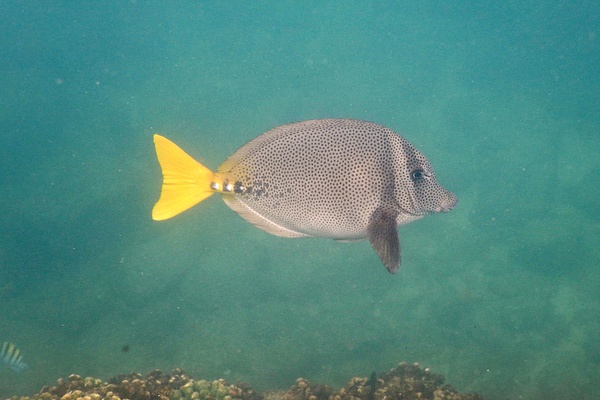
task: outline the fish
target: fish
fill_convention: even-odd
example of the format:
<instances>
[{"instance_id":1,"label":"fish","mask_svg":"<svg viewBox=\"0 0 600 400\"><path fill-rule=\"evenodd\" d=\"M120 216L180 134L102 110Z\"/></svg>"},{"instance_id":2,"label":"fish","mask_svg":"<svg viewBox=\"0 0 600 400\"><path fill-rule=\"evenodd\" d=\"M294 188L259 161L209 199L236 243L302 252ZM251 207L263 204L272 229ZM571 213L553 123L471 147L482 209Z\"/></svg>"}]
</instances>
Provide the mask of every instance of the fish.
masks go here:
<instances>
[{"instance_id":1,"label":"fish","mask_svg":"<svg viewBox=\"0 0 600 400\"><path fill-rule=\"evenodd\" d=\"M19 372L27 368L28 366L23 360L21 352L13 343L7 342L3 342L0 353L0 361L5 364L10 368L15 371Z\"/></svg>"},{"instance_id":2,"label":"fish","mask_svg":"<svg viewBox=\"0 0 600 400\"><path fill-rule=\"evenodd\" d=\"M247 221L270 234L289 238L310 237L329 238L341 241L356 241L368 239L388 272L395 274L401 263L401 251L398 227L433 213L448 212L457 205L457 197L438 183L433 169L426 157L404 138L385 126L363 120L342 118L310 120L282 125L267 131L245 144L224 161L215 172L201 164L170 140L156 133L153 137L158 161L161 167L163 178L160 196L152 210L152 217L156 222L172 218L216 193L220 193L225 203Z\"/></svg>"}]
</instances>

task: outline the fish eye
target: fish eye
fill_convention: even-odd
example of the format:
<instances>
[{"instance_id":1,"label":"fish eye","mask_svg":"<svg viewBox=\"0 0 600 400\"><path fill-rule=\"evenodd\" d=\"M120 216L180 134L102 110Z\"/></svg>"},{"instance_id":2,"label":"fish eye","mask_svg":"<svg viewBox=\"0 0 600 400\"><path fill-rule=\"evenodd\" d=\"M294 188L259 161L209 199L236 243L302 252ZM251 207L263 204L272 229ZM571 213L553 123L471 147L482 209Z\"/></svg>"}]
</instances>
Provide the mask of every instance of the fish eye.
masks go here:
<instances>
[{"instance_id":1,"label":"fish eye","mask_svg":"<svg viewBox=\"0 0 600 400\"><path fill-rule=\"evenodd\" d=\"M417 170L413 170L410 175L413 182L416 182L422 180L425 176L424 170L422 169L415 169Z\"/></svg>"}]
</instances>

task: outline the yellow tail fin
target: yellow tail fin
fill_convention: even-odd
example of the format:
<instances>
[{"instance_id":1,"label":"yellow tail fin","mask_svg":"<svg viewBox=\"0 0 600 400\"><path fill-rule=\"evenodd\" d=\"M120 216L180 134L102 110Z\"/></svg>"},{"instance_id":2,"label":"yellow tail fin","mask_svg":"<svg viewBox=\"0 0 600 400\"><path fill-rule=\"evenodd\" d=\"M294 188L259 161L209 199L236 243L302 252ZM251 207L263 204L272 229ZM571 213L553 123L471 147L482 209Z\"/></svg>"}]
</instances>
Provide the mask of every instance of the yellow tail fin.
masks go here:
<instances>
[{"instance_id":1,"label":"yellow tail fin","mask_svg":"<svg viewBox=\"0 0 600 400\"><path fill-rule=\"evenodd\" d=\"M155 134L154 141L157 157L162 169L163 183L160 198L154 206L152 212L152 218L157 221L171 218L199 203L214 193L210 186L215 174L188 155L174 143L162 136Z\"/></svg>"}]
</instances>

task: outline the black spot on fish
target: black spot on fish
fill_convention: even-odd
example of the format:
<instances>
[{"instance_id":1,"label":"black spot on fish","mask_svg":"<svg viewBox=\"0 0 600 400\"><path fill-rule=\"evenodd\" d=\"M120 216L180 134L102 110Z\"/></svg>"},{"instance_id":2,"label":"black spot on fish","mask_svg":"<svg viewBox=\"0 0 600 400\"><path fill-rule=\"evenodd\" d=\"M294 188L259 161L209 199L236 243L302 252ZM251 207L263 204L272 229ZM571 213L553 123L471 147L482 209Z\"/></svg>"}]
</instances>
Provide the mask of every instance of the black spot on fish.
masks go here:
<instances>
[{"instance_id":1,"label":"black spot on fish","mask_svg":"<svg viewBox=\"0 0 600 400\"><path fill-rule=\"evenodd\" d=\"M234 192L238 194L244 193L246 188L243 185L241 181L236 181L234 185Z\"/></svg>"}]
</instances>

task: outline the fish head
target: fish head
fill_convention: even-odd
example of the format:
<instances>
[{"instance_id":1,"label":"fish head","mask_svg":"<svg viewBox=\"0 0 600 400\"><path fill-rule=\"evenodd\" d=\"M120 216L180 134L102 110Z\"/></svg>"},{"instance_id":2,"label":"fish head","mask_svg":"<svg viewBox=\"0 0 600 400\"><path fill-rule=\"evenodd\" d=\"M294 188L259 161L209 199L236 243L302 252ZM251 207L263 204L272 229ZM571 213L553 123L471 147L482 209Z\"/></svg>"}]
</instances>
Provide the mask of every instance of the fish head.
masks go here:
<instances>
[{"instance_id":1,"label":"fish head","mask_svg":"<svg viewBox=\"0 0 600 400\"><path fill-rule=\"evenodd\" d=\"M398 191L396 200L400 206L401 210L410 214L422 216L433 213L448 212L454 208L458 201L457 197L438 183L434 169L424 155L413 148L407 151L405 167L400 170L401 180L406 186L406 192Z\"/></svg>"}]
</instances>

